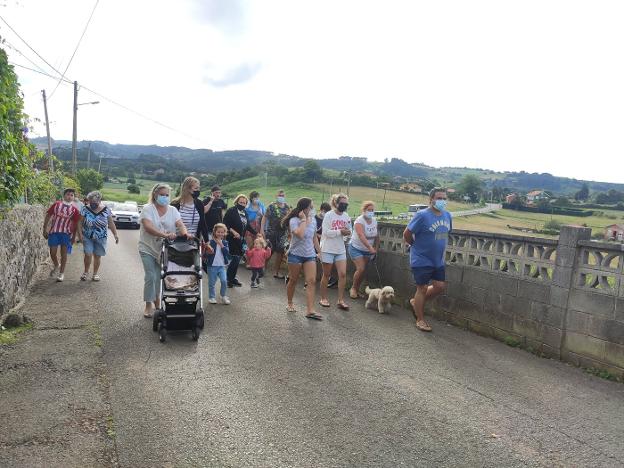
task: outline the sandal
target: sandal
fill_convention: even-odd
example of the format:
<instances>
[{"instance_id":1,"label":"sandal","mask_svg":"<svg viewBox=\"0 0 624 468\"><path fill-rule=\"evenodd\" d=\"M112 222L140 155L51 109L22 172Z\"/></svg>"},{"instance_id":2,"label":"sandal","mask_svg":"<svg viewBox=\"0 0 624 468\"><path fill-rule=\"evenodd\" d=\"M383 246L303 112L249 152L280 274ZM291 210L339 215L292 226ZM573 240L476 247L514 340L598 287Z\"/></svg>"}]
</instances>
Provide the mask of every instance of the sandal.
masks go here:
<instances>
[{"instance_id":1,"label":"sandal","mask_svg":"<svg viewBox=\"0 0 624 468\"><path fill-rule=\"evenodd\" d=\"M319 304L323 307L330 307L330 305L329 301L322 299L320 301L319 299Z\"/></svg>"},{"instance_id":2,"label":"sandal","mask_svg":"<svg viewBox=\"0 0 624 468\"><path fill-rule=\"evenodd\" d=\"M309 319L314 320L322 321L323 319L322 315L315 313L311 313L313 314L306 314L305 317Z\"/></svg>"},{"instance_id":3,"label":"sandal","mask_svg":"<svg viewBox=\"0 0 624 468\"><path fill-rule=\"evenodd\" d=\"M430 332L433 330L432 329L425 320L420 320L416 322L416 327L420 330L426 332Z\"/></svg>"},{"instance_id":4,"label":"sandal","mask_svg":"<svg viewBox=\"0 0 624 468\"><path fill-rule=\"evenodd\" d=\"M349 295L351 299L358 299L360 297L357 291L356 291L352 289L349 291Z\"/></svg>"},{"instance_id":5,"label":"sandal","mask_svg":"<svg viewBox=\"0 0 624 468\"><path fill-rule=\"evenodd\" d=\"M337 307L342 310L348 311L349 310L349 306L345 303L343 302L339 302L338 304L337 302Z\"/></svg>"},{"instance_id":6,"label":"sandal","mask_svg":"<svg viewBox=\"0 0 624 468\"><path fill-rule=\"evenodd\" d=\"M146 313L144 311L143 316L145 318L151 318L153 317L153 313L152 312Z\"/></svg>"},{"instance_id":7,"label":"sandal","mask_svg":"<svg viewBox=\"0 0 624 468\"><path fill-rule=\"evenodd\" d=\"M294 305L290 304L288 305L287 306L287 311L290 312L297 312L296 307Z\"/></svg>"}]
</instances>

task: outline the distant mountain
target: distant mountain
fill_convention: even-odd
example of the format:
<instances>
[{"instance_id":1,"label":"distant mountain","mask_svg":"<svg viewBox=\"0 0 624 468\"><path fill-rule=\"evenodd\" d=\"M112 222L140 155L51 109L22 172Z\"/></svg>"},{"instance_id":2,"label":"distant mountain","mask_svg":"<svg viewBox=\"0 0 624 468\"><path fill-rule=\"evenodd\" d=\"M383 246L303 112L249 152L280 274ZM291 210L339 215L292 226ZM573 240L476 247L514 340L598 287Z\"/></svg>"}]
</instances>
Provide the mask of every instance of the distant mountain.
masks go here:
<instances>
[{"instance_id":1,"label":"distant mountain","mask_svg":"<svg viewBox=\"0 0 624 468\"><path fill-rule=\"evenodd\" d=\"M496 186L517 191L528 191L536 189L548 190L558 195L571 195L580 189L583 183L587 183L591 191L605 192L611 189L624 190L624 184L580 180L555 176L547 173L507 172L499 172L483 169L443 167L437 168L420 163L410 163L398 158L387 159L382 162L370 161L362 157L343 156L343 157L317 160L322 168L342 172L367 172L372 174L409 179L425 179L440 185L451 185L457 182L466 174L473 174L482 179L488 188ZM268 161L287 167L302 167L304 158L296 156L253 150L214 151L209 149L195 149L173 146L111 144L103 141L79 141L79 159L86 159L85 153L90 143L93 158L129 160L137 164L147 164L152 169L160 164L166 165L167 171L172 167L183 171L212 173L259 165ZM71 147L71 141L63 140L54 140L53 151L63 159L68 159L68 151ZM41 149L47 148L47 140L43 137L30 140Z\"/></svg>"}]
</instances>

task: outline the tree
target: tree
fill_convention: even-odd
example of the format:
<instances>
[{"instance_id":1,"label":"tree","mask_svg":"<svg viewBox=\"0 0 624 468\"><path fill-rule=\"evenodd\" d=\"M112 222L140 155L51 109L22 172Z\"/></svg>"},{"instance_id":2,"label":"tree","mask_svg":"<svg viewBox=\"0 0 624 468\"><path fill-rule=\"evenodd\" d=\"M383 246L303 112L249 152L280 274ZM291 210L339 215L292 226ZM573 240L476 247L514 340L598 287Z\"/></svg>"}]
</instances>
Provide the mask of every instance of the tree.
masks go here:
<instances>
[{"instance_id":1,"label":"tree","mask_svg":"<svg viewBox=\"0 0 624 468\"><path fill-rule=\"evenodd\" d=\"M128 178L127 181L128 184L136 184L136 179L134 178Z\"/></svg>"},{"instance_id":2,"label":"tree","mask_svg":"<svg viewBox=\"0 0 624 468\"><path fill-rule=\"evenodd\" d=\"M575 200L580 201L586 201L589 197L589 188L587 184L588 183L583 183L582 187L581 188L578 192L576 192L574 196Z\"/></svg>"},{"instance_id":3,"label":"tree","mask_svg":"<svg viewBox=\"0 0 624 468\"><path fill-rule=\"evenodd\" d=\"M323 173L321 168L318 162L314 160L308 160L304 163L303 170L303 176L305 177L305 181L311 182L312 181L320 181L323 177Z\"/></svg>"},{"instance_id":4,"label":"tree","mask_svg":"<svg viewBox=\"0 0 624 468\"><path fill-rule=\"evenodd\" d=\"M81 193L85 195L92 191L101 189L103 186L103 176L94 169L81 169L77 171L76 177L81 189Z\"/></svg>"},{"instance_id":5,"label":"tree","mask_svg":"<svg viewBox=\"0 0 624 468\"><path fill-rule=\"evenodd\" d=\"M468 196L472 202L474 202L479 199L479 194L481 193L483 184L480 178L473 174L466 174L460 181L457 187L461 193Z\"/></svg>"},{"instance_id":6,"label":"tree","mask_svg":"<svg viewBox=\"0 0 624 468\"><path fill-rule=\"evenodd\" d=\"M134 184L129 184L127 187L128 192L134 194L140 194L140 188L138 185Z\"/></svg>"}]
</instances>

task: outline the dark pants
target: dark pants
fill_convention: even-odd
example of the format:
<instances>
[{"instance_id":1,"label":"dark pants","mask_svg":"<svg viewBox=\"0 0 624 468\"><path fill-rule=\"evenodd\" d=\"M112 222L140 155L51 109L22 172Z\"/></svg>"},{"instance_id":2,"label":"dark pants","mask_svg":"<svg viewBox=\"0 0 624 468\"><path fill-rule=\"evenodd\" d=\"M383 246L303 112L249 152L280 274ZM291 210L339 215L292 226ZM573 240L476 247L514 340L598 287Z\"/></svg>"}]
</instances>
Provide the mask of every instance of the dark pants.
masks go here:
<instances>
[{"instance_id":1,"label":"dark pants","mask_svg":"<svg viewBox=\"0 0 624 468\"><path fill-rule=\"evenodd\" d=\"M227 279L228 283L232 282L236 277L236 276L240 261L241 256L232 255L229 264L227 268Z\"/></svg>"},{"instance_id":2,"label":"dark pants","mask_svg":"<svg viewBox=\"0 0 624 468\"><path fill-rule=\"evenodd\" d=\"M258 282L259 284L259 280L263 272L263 268L252 268L252 271L251 282Z\"/></svg>"}]
</instances>

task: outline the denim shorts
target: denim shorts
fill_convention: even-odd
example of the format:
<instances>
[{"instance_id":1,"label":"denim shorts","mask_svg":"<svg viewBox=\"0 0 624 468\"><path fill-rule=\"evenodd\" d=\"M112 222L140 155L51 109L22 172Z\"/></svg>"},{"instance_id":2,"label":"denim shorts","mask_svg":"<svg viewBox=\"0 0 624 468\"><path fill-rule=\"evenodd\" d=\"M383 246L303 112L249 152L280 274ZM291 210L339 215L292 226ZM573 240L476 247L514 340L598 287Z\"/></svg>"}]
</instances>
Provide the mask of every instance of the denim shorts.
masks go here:
<instances>
[{"instance_id":1,"label":"denim shorts","mask_svg":"<svg viewBox=\"0 0 624 468\"><path fill-rule=\"evenodd\" d=\"M432 280L437 281L445 281L445 266L438 267L426 266L424 267L413 267L411 268L414 280L417 285L428 285Z\"/></svg>"},{"instance_id":2,"label":"denim shorts","mask_svg":"<svg viewBox=\"0 0 624 468\"><path fill-rule=\"evenodd\" d=\"M354 247L351 243L348 247L348 252L351 259L359 258L360 257L366 257L370 258L374 255L368 251L364 251Z\"/></svg>"},{"instance_id":3,"label":"denim shorts","mask_svg":"<svg viewBox=\"0 0 624 468\"><path fill-rule=\"evenodd\" d=\"M65 246L67 249L67 253L71 255L72 247L71 238L69 234L65 233L60 233L52 233L48 234L48 246L51 247Z\"/></svg>"},{"instance_id":4,"label":"denim shorts","mask_svg":"<svg viewBox=\"0 0 624 468\"><path fill-rule=\"evenodd\" d=\"M322 263L331 264L335 263L339 261L346 261L346 253L342 253L338 254L322 252L321 255L321 259Z\"/></svg>"},{"instance_id":5,"label":"denim shorts","mask_svg":"<svg viewBox=\"0 0 624 468\"><path fill-rule=\"evenodd\" d=\"M288 263L291 264L302 264L313 261L316 261L317 256L311 257L306 257L288 253Z\"/></svg>"},{"instance_id":6,"label":"denim shorts","mask_svg":"<svg viewBox=\"0 0 624 468\"><path fill-rule=\"evenodd\" d=\"M83 238L83 249L85 254L89 255L94 254L97 256L101 257L106 255L107 238L99 239L93 239Z\"/></svg>"}]
</instances>

